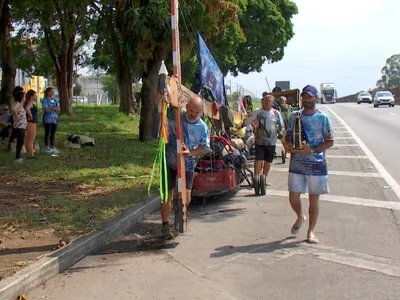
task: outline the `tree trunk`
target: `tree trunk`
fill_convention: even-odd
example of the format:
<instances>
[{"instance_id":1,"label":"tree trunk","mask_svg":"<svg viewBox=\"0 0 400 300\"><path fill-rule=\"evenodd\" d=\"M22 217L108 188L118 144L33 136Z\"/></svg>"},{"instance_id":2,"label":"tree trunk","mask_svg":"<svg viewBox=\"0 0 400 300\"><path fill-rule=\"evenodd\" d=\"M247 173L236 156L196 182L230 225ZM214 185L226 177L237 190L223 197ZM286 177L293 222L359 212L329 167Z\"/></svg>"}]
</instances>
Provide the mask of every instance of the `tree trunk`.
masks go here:
<instances>
[{"instance_id":1,"label":"tree trunk","mask_svg":"<svg viewBox=\"0 0 400 300\"><path fill-rule=\"evenodd\" d=\"M9 105L11 101L12 97L12 92L15 86L16 69L12 54L12 44L10 32L11 26L11 14L10 9L9 0L5 0L1 7L0 16L0 27L1 25L0 34L1 61L2 73L2 78L0 100L0 104L5 103Z\"/></svg>"},{"instance_id":2,"label":"tree trunk","mask_svg":"<svg viewBox=\"0 0 400 300\"><path fill-rule=\"evenodd\" d=\"M132 77L128 69L123 67L119 68L120 72L118 72L117 77L119 87L120 97L120 102L119 111L124 113L128 115L135 114L136 110L137 110L135 100L134 102L132 87Z\"/></svg>"},{"instance_id":3,"label":"tree trunk","mask_svg":"<svg viewBox=\"0 0 400 300\"><path fill-rule=\"evenodd\" d=\"M111 100L112 100L112 104L115 105L120 104L120 101L118 96L113 96Z\"/></svg>"},{"instance_id":4,"label":"tree trunk","mask_svg":"<svg viewBox=\"0 0 400 300\"><path fill-rule=\"evenodd\" d=\"M60 101L60 113L69 115L73 115L72 111L72 107L73 106L68 103L68 95L69 91L67 81L67 74L64 72L60 72L62 73L57 73L57 85L59 93Z\"/></svg>"},{"instance_id":5,"label":"tree trunk","mask_svg":"<svg viewBox=\"0 0 400 300\"><path fill-rule=\"evenodd\" d=\"M65 72L67 77L67 97L64 101L64 111L61 107L61 112L71 116L73 115L72 107L73 85L73 78L74 74L73 70L74 64L75 40L75 34L69 38L68 43L68 50L67 55L66 68Z\"/></svg>"},{"instance_id":6,"label":"tree trunk","mask_svg":"<svg viewBox=\"0 0 400 300\"><path fill-rule=\"evenodd\" d=\"M66 114L70 116L74 115L73 114L72 109L72 97L73 91L72 87L73 65L73 57L75 41L75 34L66 39L61 41L61 46L60 51L58 55L51 50L49 50L55 67L55 69L57 84L60 100L60 114ZM48 49L53 49L51 31L45 28L45 35Z\"/></svg>"},{"instance_id":7,"label":"tree trunk","mask_svg":"<svg viewBox=\"0 0 400 300\"><path fill-rule=\"evenodd\" d=\"M142 80L143 85L140 93L141 103L140 123L139 128L139 137L140 141L145 141L157 138L159 126L160 118L157 108L154 104L154 100L156 96L157 92L158 84L158 73L161 65L161 61L166 59L168 51L165 47L162 49L157 49L154 55L154 59L147 64L147 72L143 75Z\"/></svg>"}]
</instances>

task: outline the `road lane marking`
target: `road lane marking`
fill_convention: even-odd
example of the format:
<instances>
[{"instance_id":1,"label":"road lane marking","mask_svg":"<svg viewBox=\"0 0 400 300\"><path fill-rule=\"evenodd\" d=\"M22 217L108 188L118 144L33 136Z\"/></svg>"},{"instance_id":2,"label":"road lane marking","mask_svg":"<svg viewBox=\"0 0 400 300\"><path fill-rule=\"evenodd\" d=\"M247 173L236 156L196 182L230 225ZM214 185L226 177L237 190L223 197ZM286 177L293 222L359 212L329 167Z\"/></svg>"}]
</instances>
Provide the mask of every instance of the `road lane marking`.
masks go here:
<instances>
[{"instance_id":1,"label":"road lane marking","mask_svg":"<svg viewBox=\"0 0 400 300\"><path fill-rule=\"evenodd\" d=\"M394 116L398 115L396 114L391 112L389 114Z\"/></svg>"},{"instance_id":2,"label":"road lane marking","mask_svg":"<svg viewBox=\"0 0 400 300\"><path fill-rule=\"evenodd\" d=\"M337 147L360 147L359 144L334 144L331 149ZM328 150L329 152L329 149Z\"/></svg>"},{"instance_id":3,"label":"road lane marking","mask_svg":"<svg viewBox=\"0 0 400 300\"><path fill-rule=\"evenodd\" d=\"M344 140L353 139L353 137L349 136L343 137L345 136L340 136L342 137L336 137L334 138L335 142L337 140Z\"/></svg>"},{"instance_id":4,"label":"road lane marking","mask_svg":"<svg viewBox=\"0 0 400 300\"><path fill-rule=\"evenodd\" d=\"M323 201L336 203L370 207L394 210L400 210L400 202L387 201L383 201L372 199L361 198L355 197L350 197L335 195L326 194L324 195L320 195L320 200ZM272 196L283 197L288 198L289 192L280 190L273 190L267 189L267 196ZM235 196L241 197L245 195L251 195L254 193L253 190L240 189ZM302 194L301 197L303 199L308 199L308 194Z\"/></svg>"},{"instance_id":5,"label":"road lane marking","mask_svg":"<svg viewBox=\"0 0 400 300\"><path fill-rule=\"evenodd\" d=\"M329 170L328 173L330 175L344 176L359 177L369 177L380 178L383 176L379 173L375 173L359 172L339 171L333 171ZM289 172L289 169L285 167L286 168L276 167L271 167L271 171Z\"/></svg>"},{"instance_id":6,"label":"road lane marking","mask_svg":"<svg viewBox=\"0 0 400 300\"><path fill-rule=\"evenodd\" d=\"M305 245L305 247L311 248L316 250L312 255L318 259L354 267L358 268L378 272L390 276L400 278L400 263L398 260L366 254L355 252L337 248L322 245L318 244L319 245Z\"/></svg>"},{"instance_id":7,"label":"road lane marking","mask_svg":"<svg viewBox=\"0 0 400 300\"><path fill-rule=\"evenodd\" d=\"M342 122L342 123L347 129L349 133L353 136L355 140L374 166L382 176L397 196L400 200L400 186L397 182L389 173L369 149L356 134L344 120L330 108L327 106L325 106L338 120Z\"/></svg>"},{"instance_id":8,"label":"road lane marking","mask_svg":"<svg viewBox=\"0 0 400 300\"><path fill-rule=\"evenodd\" d=\"M368 157L366 156L349 155L326 155L326 158L339 158L348 159L346 158L351 159L368 159Z\"/></svg>"},{"instance_id":9,"label":"road lane marking","mask_svg":"<svg viewBox=\"0 0 400 300\"><path fill-rule=\"evenodd\" d=\"M232 248L248 247L250 250L235 255L219 263L206 267L211 270L216 267L225 265L231 262L246 258L256 262L264 266L268 266L292 257L297 255L302 256L310 256L313 258L321 260L365 270L373 271L393 277L400 278L400 260L362 253L324 245L320 244L311 245L304 242L298 244L294 249L289 242L281 242L280 244L274 243L265 243L267 244L251 247L254 245L241 245L233 246ZM270 258L265 264L261 261ZM248 264L248 261L243 261L242 263ZM268 251L268 249L274 249L274 251Z\"/></svg>"},{"instance_id":10,"label":"road lane marking","mask_svg":"<svg viewBox=\"0 0 400 300\"><path fill-rule=\"evenodd\" d=\"M373 178L383 178L382 174L374 172L359 172L341 171L329 170L328 173L329 175L340 176L360 177ZM272 166L270 170L272 171L285 172L289 173L289 168L287 167L276 167ZM254 163L249 163L247 167L252 168L254 167Z\"/></svg>"}]
</instances>

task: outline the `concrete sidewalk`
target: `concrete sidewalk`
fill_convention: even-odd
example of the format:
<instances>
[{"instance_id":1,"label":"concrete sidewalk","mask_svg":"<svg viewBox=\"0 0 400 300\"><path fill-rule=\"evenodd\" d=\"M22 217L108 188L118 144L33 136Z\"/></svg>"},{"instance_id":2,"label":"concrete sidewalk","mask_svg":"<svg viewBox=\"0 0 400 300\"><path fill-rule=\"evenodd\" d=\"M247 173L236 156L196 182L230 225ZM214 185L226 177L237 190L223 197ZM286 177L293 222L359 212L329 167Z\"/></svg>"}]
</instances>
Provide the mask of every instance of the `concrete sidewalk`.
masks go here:
<instances>
[{"instance_id":1,"label":"concrete sidewalk","mask_svg":"<svg viewBox=\"0 0 400 300\"><path fill-rule=\"evenodd\" d=\"M159 228L159 214L149 215L145 220L98 251L87 257L65 273L55 277L42 286L30 292L27 299L61 299L65 300L108 299L208 299L255 299L288 300L296 299L319 300L323 299L336 300L400 299L400 201L359 146L338 146L357 142L346 139L338 139L336 147L328 151L331 194L322 197L320 215L316 233L322 244L312 245L305 243L307 225L305 224L297 237L290 237L290 229L296 218L288 202L286 165L281 165L277 158L268 180L271 184L266 197L256 197L251 189L242 189L231 197L223 197L209 201L205 208L200 205L190 206L188 232L162 247L139 245L135 233L141 234ZM350 137L341 129L336 132L336 137ZM341 127L340 122L334 119L335 127ZM307 210L307 202L305 198L303 210Z\"/></svg>"}]
</instances>

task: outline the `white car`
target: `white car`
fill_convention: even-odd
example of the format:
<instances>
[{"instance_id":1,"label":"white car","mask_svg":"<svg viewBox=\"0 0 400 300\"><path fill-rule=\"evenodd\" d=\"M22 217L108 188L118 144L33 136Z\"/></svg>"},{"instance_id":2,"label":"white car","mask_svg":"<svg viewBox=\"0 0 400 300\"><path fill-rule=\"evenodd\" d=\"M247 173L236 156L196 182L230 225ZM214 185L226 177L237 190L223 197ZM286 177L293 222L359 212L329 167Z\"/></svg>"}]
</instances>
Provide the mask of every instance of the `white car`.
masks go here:
<instances>
[{"instance_id":1,"label":"white car","mask_svg":"<svg viewBox=\"0 0 400 300\"><path fill-rule=\"evenodd\" d=\"M360 104L364 102L366 102L370 104L372 104L373 100L372 102L372 97L370 93L368 92L361 92L357 97L357 103Z\"/></svg>"},{"instance_id":2,"label":"white car","mask_svg":"<svg viewBox=\"0 0 400 300\"><path fill-rule=\"evenodd\" d=\"M377 91L373 99L373 103L374 107L378 107L381 105L389 105L389 107L394 107L395 103L395 101L394 97L390 91Z\"/></svg>"}]
</instances>

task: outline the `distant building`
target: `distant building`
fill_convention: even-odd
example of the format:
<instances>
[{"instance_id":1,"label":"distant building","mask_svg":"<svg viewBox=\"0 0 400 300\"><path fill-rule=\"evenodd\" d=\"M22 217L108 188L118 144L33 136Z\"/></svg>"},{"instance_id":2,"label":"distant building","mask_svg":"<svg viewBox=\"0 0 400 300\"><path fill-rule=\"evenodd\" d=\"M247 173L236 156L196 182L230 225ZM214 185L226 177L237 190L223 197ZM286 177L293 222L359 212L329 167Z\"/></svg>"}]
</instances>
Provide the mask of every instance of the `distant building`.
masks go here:
<instances>
[{"instance_id":1,"label":"distant building","mask_svg":"<svg viewBox=\"0 0 400 300\"><path fill-rule=\"evenodd\" d=\"M82 96L86 96L88 99L89 103L96 103L100 104L108 103L108 97L107 93L103 91L103 86L101 82L101 79L103 75L98 75L100 76L79 76L76 81L82 85Z\"/></svg>"},{"instance_id":2,"label":"distant building","mask_svg":"<svg viewBox=\"0 0 400 300\"><path fill-rule=\"evenodd\" d=\"M47 86L47 79L46 79L42 76L31 76L31 77L25 72L23 70L17 69L16 71L15 82L15 86L19 86L23 87L25 91L32 89L39 93L41 100L44 96L44 91ZM0 85L1 87L2 75L2 71L0 67Z\"/></svg>"}]
</instances>

